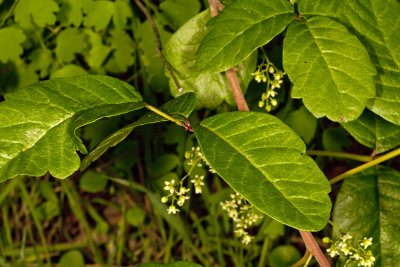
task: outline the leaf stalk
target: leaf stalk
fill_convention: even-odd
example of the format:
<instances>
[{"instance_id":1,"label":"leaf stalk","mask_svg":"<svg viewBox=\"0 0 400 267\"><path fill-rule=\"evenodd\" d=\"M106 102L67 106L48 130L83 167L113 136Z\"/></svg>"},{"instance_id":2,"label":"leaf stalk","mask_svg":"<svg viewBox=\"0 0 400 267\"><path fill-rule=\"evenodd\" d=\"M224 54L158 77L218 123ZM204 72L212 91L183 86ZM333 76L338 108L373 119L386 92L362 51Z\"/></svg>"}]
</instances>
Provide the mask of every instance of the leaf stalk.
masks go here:
<instances>
[{"instance_id":1,"label":"leaf stalk","mask_svg":"<svg viewBox=\"0 0 400 267\"><path fill-rule=\"evenodd\" d=\"M397 148L397 149L390 152L382 156L376 158L364 164L350 170L337 176L332 179L329 180L329 181L331 185L336 183L342 180L347 177L351 176L364 170L379 164L390 159L400 155L400 148Z\"/></svg>"}]
</instances>

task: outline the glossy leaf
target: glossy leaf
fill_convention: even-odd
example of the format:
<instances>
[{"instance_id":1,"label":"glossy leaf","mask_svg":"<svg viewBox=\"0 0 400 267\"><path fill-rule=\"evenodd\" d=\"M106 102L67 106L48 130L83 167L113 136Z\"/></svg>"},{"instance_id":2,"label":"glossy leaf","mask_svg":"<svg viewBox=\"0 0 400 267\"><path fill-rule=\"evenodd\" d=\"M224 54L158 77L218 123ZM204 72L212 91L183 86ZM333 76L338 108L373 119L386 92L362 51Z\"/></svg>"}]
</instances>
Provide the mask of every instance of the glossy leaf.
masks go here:
<instances>
[{"instance_id":1,"label":"glossy leaf","mask_svg":"<svg viewBox=\"0 0 400 267\"><path fill-rule=\"evenodd\" d=\"M305 144L291 129L276 118L265 113L247 112L231 112L217 115L204 120L199 127L194 130L203 153L209 164L233 189L241 194L261 211L278 221L298 229L310 231L318 231L325 226L329 218L331 203L328 195L330 188L326 178L312 159L306 155Z\"/></svg>"},{"instance_id":2,"label":"glossy leaf","mask_svg":"<svg viewBox=\"0 0 400 267\"><path fill-rule=\"evenodd\" d=\"M236 1L232 4L228 6L217 16L211 19L207 26L209 31L198 49L198 63L203 71L214 72L219 72L224 71L238 64L247 58L253 51L267 43L283 31L295 16L292 5L288 1L280 0L273 1L255 0L250 1Z\"/></svg>"},{"instance_id":3,"label":"glossy leaf","mask_svg":"<svg viewBox=\"0 0 400 267\"><path fill-rule=\"evenodd\" d=\"M341 124L357 141L366 146L375 149L377 153L381 153L400 145L400 126L387 121L367 110L365 110L361 117L354 121L347 123Z\"/></svg>"},{"instance_id":4,"label":"glossy leaf","mask_svg":"<svg viewBox=\"0 0 400 267\"><path fill-rule=\"evenodd\" d=\"M329 18L317 16L291 24L288 29L284 42L283 60L285 72L293 83L292 98L302 98L305 105L316 117L327 116L330 120L346 122L353 120L360 116L367 104L367 100L375 96L375 83L373 76L377 73L366 50L359 40L341 24Z\"/></svg>"},{"instance_id":5,"label":"glossy leaf","mask_svg":"<svg viewBox=\"0 0 400 267\"><path fill-rule=\"evenodd\" d=\"M10 60L15 62L23 52L23 49L21 45L25 40L26 38L22 30L15 28L8 27L0 29L0 62L6 63Z\"/></svg>"},{"instance_id":6,"label":"glossy leaf","mask_svg":"<svg viewBox=\"0 0 400 267\"><path fill-rule=\"evenodd\" d=\"M40 176L49 171L52 176L59 178L65 178L79 168L80 160L76 150L86 154L86 149L75 133L77 128L95 121L101 118L119 115L144 107L141 96L128 84L110 77L93 75L70 78L55 79L27 86L5 96L5 101L0 104L0 181L20 175Z\"/></svg>"},{"instance_id":7,"label":"glossy leaf","mask_svg":"<svg viewBox=\"0 0 400 267\"><path fill-rule=\"evenodd\" d=\"M339 20L343 23L354 33L367 49L371 59L375 65L378 72L377 78L375 78L377 87L376 97L368 102L368 107L375 113L387 120L396 124L400 124L400 49L399 45L400 41L400 15L400 1L392 0L383 1L379 0L346 0L333 2L331 1L320 1L306 0L301 0L299 7L300 12L304 15L309 15L318 14L331 16Z\"/></svg>"},{"instance_id":8,"label":"glossy leaf","mask_svg":"<svg viewBox=\"0 0 400 267\"><path fill-rule=\"evenodd\" d=\"M206 23L211 18L207 9L190 20L173 35L165 47L165 53L166 57L172 66L184 92L194 91L198 99L198 107L215 108L221 104L225 98L229 103L233 102L228 81L224 74L204 72L200 70L197 61L196 52L202 40L206 33ZM244 63L238 66L238 72L241 82L241 88L245 89L252 78L251 73L254 70L256 62L256 55L252 54ZM178 96L181 94L172 79L170 79L170 89L174 96Z\"/></svg>"},{"instance_id":9,"label":"glossy leaf","mask_svg":"<svg viewBox=\"0 0 400 267\"><path fill-rule=\"evenodd\" d=\"M87 168L90 164L92 162L99 158L102 155L110 148L115 146L121 142L137 127L149 124L168 121L166 119L152 112L149 112L137 121L122 128L105 139L92 151L83 159L80 168L81 171ZM182 119L188 117L194 109L196 104L196 96L192 93L188 93L179 97L168 102L159 108L161 110L175 117L174 115L175 113L177 119Z\"/></svg>"},{"instance_id":10,"label":"glossy leaf","mask_svg":"<svg viewBox=\"0 0 400 267\"><path fill-rule=\"evenodd\" d=\"M386 167L370 168L363 172L348 178L344 181L337 198L333 213L333 223L339 228L341 232L351 234L353 238L362 240L365 237L373 237L373 244L371 248L376 259L375 266L397 266L400 261L400 228L399 224L400 216L400 175L398 171Z\"/></svg>"}]
</instances>

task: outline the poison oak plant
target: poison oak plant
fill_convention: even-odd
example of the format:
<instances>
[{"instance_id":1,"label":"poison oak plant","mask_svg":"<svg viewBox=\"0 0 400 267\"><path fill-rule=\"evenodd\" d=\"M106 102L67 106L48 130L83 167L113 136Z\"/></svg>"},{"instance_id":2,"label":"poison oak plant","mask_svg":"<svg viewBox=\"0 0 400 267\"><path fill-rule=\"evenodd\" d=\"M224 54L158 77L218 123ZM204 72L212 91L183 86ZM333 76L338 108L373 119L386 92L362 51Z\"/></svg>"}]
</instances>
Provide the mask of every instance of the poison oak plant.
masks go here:
<instances>
[{"instance_id":1,"label":"poison oak plant","mask_svg":"<svg viewBox=\"0 0 400 267\"><path fill-rule=\"evenodd\" d=\"M182 131L193 131L205 161L231 187L261 212L286 225L304 231L313 232L323 230L331 219L335 225L331 242L335 247L344 233L358 240L374 240L373 244L362 243L372 254L363 254L358 250L342 250L345 257L351 252L355 261L349 262L344 258L343 264L355 264L359 266L397 266L400 259L399 213L400 173L394 167L377 165L400 155L400 3L395 0L342 0L326 1L302 0L294 3L284 0L235 0L213 19L208 10L194 16L173 34L164 48L165 58L176 76L170 80L171 92L177 97L158 108L148 104L134 87L123 81L103 75L91 75L54 79L29 85L7 93L0 105L0 181L22 175L41 176L47 173L54 177L64 179L79 170L84 170L108 150L122 141L136 128L144 125L170 121L182 126ZM252 78L263 81L262 65L256 68L257 49L270 43L277 35L283 38L282 73L268 85L265 94L281 85L280 80L285 75L291 81L290 98L301 99L305 107L302 112L313 120L324 117L341 125L357 142L375 151L366 163L330 180L324 174L313 159L307 154L306 145L300 136L276 116L264 112L224 112L204 119L198 124L190 125L187 119L195 108L217 108L224 102L235 103L229 88L230 83L222 72L229 70L239 74L241 87L246 88ZM27 0L22 0L11 7L17 26L0 28L1 43L8 35L14 46L11 54L0 51L0 61L18 60L25 33L29 31L27 9L38 27L51 22L58 7L54 1L38 1L46 6L47 18L36 16L38 6ZM150 110L148 114L104 139L95 149L88 151L78 134L78 129L103 118L122 115L145 108ZM81 29L69 28L57 37L56 54L61 61L70 62L76 53L84 51L84 47L70 51L62 48L66 40L73 37L79 39ZM112 71L129 65L115 40L115 50L107 64ZM109 34L116 40L125 40L124 21L116 11L111 16L116 28ZM326 151L310 151L309 155L345 157L356 160L362 158L350 154ZM106 27L95 19L95 15L88 10L83 23L97 30ZM331 185L345 179L332 206L329 194ZM97 1L90 3L95 5L106 2L117 10L118 5L127 5L124 1ZM89 55L89 67L95 69L95 58ZM177 189L170 183L166 185L172 195ZM267 111L274 111L275 104L269 103ZM96 43L97 33L88 33ZM331 256L337 256L332 247L328 251ZM68 23L75 26L73 17L69 17ZM82 161L77 152L85 156Z\"/></svg>"}]
</instances>

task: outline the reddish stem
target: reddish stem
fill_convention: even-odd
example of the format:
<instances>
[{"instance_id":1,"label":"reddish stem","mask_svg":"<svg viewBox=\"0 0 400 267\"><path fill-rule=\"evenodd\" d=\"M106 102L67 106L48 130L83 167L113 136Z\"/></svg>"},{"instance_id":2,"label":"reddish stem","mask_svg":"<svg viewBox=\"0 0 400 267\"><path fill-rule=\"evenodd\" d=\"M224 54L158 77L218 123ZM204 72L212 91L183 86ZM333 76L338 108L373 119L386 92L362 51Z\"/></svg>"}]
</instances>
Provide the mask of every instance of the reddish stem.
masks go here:
<instances>
[{"instance_id":1,"label":"reddish stem","mask_svg":"<svg viewBox=\"0 0 400 267\"><path fill-rule=\"evenodd\" d=\"M306 232L299 230L301 237L302 237L307 248L313 255L321 267L330 267L330 265L328 261L321 250L313 236L310 232Z\"/></svg>"},{"instance_id":2,"label":"reddish stem","mask_svg":"<svg viewBox=\"0 0 400 267\"><path fill-rule=\"evenodd\" d=\"M235 70L232 68L225 72L231 86L232 92L238 108L238 110L243 111L249 111L247 103L240 88L240 85L237 78ZM312 234L309 232L300 231L300 233L308 250L310 250L321 267L329 267L330 265L314 238ZM223 6L219 0L209 0L210 10L211 16L217 16L223 8Z\"/></svg>"}]
</instances>

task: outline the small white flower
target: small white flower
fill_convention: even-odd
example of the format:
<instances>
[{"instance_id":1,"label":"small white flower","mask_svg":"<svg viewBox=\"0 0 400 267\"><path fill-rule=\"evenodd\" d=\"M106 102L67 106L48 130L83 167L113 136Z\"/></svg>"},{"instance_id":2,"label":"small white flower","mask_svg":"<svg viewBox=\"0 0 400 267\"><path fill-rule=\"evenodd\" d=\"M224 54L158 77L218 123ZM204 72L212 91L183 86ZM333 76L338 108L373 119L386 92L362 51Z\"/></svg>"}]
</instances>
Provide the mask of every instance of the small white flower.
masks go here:
<instances>
[{"instance_id":1,"label":"small white flower","mask_svg":"<svg viewBox=\"0 0 400 267\"><path fill-rule=\"evenodd\" d=\"M165 185L164 190L169 191L172 195L175 191L175 181L174 179L170 181L165 181Z\"/></svg>"},{"instance_id":2,"label":"small white flower","mask_svg":"<svg viewBox=\"0 0 400 267\"><path fill-rule=\"evenodd\" d=\"M242 242L243 244L247 245L252 241L253 237L247 234L244 236L243 235Z\"/></svg>"},{"instance_id":3,"label":"small white flower","mask_svg":"<svg viewBox=\"0 0 400 267\"><path fill-rule=\"evenodd\" d=\"M162 203L164 203L168 202L168 197L167 196L163 196L161 199Z\"/></svg>"},{"instance_id":4,"label":"small white flower","mask_svg":"<svg viewBox=\"0 0 400 267\"><path fill-rule=\"evenodd\" d=\"M167 211L169 215L170 214L177 214L175 213L179 212L179 208L178 210L175 205L170 205Z\"/></svg>"},{"instance_id":5,"label":"small white flower","mask_svg":"<svg viewBox=\"0 0 400 267\"><path fill-rule=\"evenodd\" d=\"M364 239L361 243L360 245L365 249L372 245L372 237L368 238L363 237L365 238Z\"/></svg>"},{"instance_id":6,"label":"small white flower","mask_svg":"<svg viewBox=\"0 0 400 267\"><path fill-rule=\"evenodd\" d=\"M329 248L326 250L327 252L330 256L331 257L333 258L334 257L337 255L339 255L339 252L335 246L331 246L333 247Z\"/></svg>"}]
</instances>

